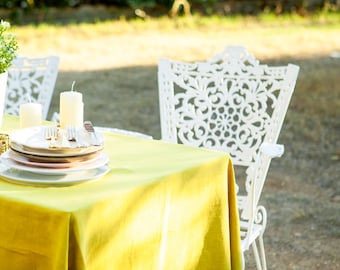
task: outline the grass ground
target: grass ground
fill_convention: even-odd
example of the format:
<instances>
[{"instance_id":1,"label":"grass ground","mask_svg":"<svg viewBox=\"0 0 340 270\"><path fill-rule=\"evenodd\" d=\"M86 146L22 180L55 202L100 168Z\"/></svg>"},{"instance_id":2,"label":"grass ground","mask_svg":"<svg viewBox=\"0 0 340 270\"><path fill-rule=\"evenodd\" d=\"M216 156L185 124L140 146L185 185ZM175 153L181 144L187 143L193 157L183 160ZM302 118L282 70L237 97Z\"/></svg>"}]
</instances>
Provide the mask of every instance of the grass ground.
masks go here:
<instances>
[{"instance_id":1,"label":"grass ground","mask_svg":"<svg viewBox=\"0 0 340 270\"><path fill-rule=\"evenodd\" d=\"M60 69L50 113L59 110L59 93L70 89L72 81L76 80L76 89L84 94L85 118L91 120L96 125L117 127L149 133L156 139L160 139L160 130L157 85L157 60L162 57L188 61L205 59L223 50L224 46L232 44L243 44L263 63L275 65L293 63L300 65L300 72L296 88L284 124L279 142L285 144L286 153L280 160L273 160L263 195L262 201L269 213L265 242L269 269L309 269L339 269L340 264L338 248L340 243L339 133L340 129L339 111L340 105L340 51L340 16L309 18L292 17L278 20L251 18L223 19L216 17L208 19L196 16L187 19L170 20L166 18L128 21L124 19L88 24L48 25L13 27L19 36L20 54L30 56L58 55L61 59ZM248 269L255 269L251 256L247 256Z\"/></svg>"}]
</instances>

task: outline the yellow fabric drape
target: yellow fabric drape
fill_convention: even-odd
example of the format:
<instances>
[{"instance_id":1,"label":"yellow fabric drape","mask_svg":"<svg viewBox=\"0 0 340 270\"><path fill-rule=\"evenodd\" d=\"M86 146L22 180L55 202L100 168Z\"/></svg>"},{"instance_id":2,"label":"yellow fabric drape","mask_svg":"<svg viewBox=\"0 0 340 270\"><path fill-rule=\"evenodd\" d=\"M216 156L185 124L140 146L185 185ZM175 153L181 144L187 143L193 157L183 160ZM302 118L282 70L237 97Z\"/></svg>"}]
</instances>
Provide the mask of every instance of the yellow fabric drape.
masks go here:
<instances>
[{"instance_id":1,"label":"yellow fabric drape","mask_svg":"<svg viewBox=\"0 0 340 270\"><path fill-rule=\"evenodd\" d=\"M228 154L156 141L106 133L104 150L110 157L109 163L111 170L107 175L96 181L68 187L36 187L13 184L0 179L0 265L3 270L24 269L51 270L78 269L83 270L133 269L154 270L227 269L237 270L242 269L238 213L236 199L233 167ZM2 131L12 131L19 127L18 118L13 116L5 116Z\"/></svg>"}]
</instances>

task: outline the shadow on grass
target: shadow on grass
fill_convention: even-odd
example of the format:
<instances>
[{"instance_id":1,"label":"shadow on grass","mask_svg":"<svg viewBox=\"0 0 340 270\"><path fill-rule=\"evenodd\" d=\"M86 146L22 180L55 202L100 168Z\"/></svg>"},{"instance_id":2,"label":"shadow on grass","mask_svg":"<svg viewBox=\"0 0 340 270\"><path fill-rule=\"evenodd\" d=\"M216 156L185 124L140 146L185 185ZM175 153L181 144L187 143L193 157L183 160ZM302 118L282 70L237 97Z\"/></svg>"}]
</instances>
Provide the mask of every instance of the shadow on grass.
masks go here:
<instances>
[{"instance_id":1,"label":"shadow on grass","mask_svg":"<svg viewBox=\"0 0 340 270\"><path fill-rule=\"evenodd\" d=\"M70 89L73 80L76 80L76 89L84 94L85 110L85 116L100 125L119 126L135 127L140 131L148 131L157 137L160 135L159 130L159 118L157 72L157 66L136 66L134 67L128 67L99 70L76 72L68 72L60 71L58 77L50 113L58 110L59 102L59 93ZM296 87L289 108L287 118L290 113L308 114L309 118L331 118L336 117L337 109L340 105L338 100L339 92L337 91L340 80L338 73L340 66L340 59L333 58L327 56L308 59L275 59L262 61L262 64L275 65L283 65L289 63L293 63L300 66L300 71Z\"/></svg>"},{"instance_id":2,"label":"shadow on grass","mask_svg":"<svg viewBox=\"0 0 340 270\"><path fill-rule=\"evenodd\" d=\"M289 63L300 65L300 72L293 96L287 113L279 139L279 143L285 144L285 157L273 162L272 168L293 174L297 173L302 175L309 174L308 181L329 187L337 188L336 164L338 164L340 151L338 143L338 135L340 131L340 124L337 116L339 105L339 89L340 79L338 73L340 69L340 59L325 56L316 58L300 59L274 59L263 61L262 64L275 65L283 65ZM161 139L160 127L157 73L157 66L137 66L129 67L77 72L67 72L61 71L59 74L49 115L55 111L59 111L59 92L70 90L72 81L76 80L76 90L83 93L85 108L85 119L91 120L96 126L106 126L136 131L152 135L156 139Z\"/></svg>"},{"instance_id":3,"label":"shadow on grass","mask_svg":"<svg viewBox=\"0 0 340 270\"><path fill-rule=\"evenodd\" d=\"M75 89L83 94L84 106L84 118L90 120L97 126L106 126L118 128L122 128L151 134L156 138L160 138L157 75L157 70L156 66L144 67L135 67L77 72L60 72L57 81L49 114L49 118L54 111L59 111L59 96L61 91L69 91L73 81L76 81Z\"/></svg>"}]
</instances>

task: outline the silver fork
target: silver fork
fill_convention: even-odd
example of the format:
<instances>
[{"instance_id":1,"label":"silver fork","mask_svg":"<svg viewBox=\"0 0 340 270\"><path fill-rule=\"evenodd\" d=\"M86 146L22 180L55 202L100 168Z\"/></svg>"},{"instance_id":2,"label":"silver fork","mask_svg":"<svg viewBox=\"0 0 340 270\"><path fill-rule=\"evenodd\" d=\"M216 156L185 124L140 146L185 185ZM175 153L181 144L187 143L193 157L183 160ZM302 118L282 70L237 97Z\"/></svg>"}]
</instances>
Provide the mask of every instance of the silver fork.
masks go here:
<instances>
[{"instance_id":1,"label":"silver fork","mask_svg":"<svg viewBox=\"0 0 340 270\"><path fill-rule=\"evenodd\" d=\"M74 126L68 126L66 127L67 133L67 137L68 141L72 141L76 142L77 140L77 134L76 127Z\"/></svg>"},{"instance_id":2,"label":"silver fork","mask_svg":"<svg viewBox=\"0 0 340 270\"><path fill-rule=\"evenodd\" d=\"M71 125L66 127L67 134L67 138L69 142L70 141L76 142L77 147L85 147L89 146L81 142L81 140L79 140L77 127Z\"/></svg>"},{"instance_id":3,"label":"silver fork","mask_svg":"<svg viewBox=\"0 0 340 270\"><path fill-rule=\"evenodd\" d=\"M45 129L45 136L46 140L50 140L49 148L53 148L57 147L57 143L56 140L58 135L58 131L56 126L47 126Z\"/></svg>"}]
</instances>

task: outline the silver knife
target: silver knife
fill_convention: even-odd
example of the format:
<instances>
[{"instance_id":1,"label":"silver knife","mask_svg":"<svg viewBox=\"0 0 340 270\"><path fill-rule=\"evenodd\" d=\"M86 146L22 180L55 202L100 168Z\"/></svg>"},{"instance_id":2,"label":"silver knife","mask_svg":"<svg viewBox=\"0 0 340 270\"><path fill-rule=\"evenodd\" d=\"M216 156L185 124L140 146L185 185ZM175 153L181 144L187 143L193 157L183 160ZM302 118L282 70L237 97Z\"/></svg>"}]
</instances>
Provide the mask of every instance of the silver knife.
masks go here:
<instances>
[{"instance_id":1,"label":"silver knife","mask_svg":"<svg viewBox=\"0 0 340 270\"><path fill-rule=\"evenodd\" d=\"M91 138L91 145L98 146L102 145L101 144L99 141L94 128L91 121L85 121L84 123L84 127L86 131L87 131Z\"/></svg>"}]
</instances>

